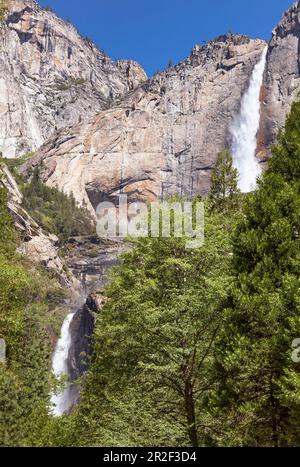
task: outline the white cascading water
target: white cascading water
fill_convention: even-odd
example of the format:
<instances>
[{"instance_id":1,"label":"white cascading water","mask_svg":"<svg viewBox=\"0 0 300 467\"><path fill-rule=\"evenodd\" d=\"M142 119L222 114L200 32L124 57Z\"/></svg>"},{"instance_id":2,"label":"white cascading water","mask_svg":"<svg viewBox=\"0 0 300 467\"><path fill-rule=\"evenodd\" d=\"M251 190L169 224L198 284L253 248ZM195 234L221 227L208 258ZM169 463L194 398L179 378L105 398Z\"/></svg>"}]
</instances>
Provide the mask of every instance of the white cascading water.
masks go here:
<instances>
[{"instance_id":1,"label":"white cascading water","mask_svg":"<svg viewBox=\"0 0 300 467\"><path fill-rule=\"evenodd\" d=\"M262 172L256 157L257 139L257 133L259 129L260 117L260 94L268 49L267 46L264 50L260 60L255 67L250 82L249 87L242 99L240 113L235 119L231 128L232 142L232 154L234 167L239 171L239 187L242 192L246 193L255 190L257 178Z\"/></svg>"},{"instance_id":2,"label":"white cascading water","mask_svg":"<svg viewBox=\"0 0 300 467\"><path fill-rule=\"evenodd\" d=\"M61 335L59 339L53 356L52 365L52 372L58 380L64 376L68 377L68 356L71 344L71 338L70 327L72 320L74 316L74 313L70 313L65 319L63 323L61 331ZM55 416L60 416L62 415L71 408L72 402L70 396L70 389L68 383L64 390L60 393L56 394L52 394L51 399L51 414Z\"/></svg>"}]
</instances>

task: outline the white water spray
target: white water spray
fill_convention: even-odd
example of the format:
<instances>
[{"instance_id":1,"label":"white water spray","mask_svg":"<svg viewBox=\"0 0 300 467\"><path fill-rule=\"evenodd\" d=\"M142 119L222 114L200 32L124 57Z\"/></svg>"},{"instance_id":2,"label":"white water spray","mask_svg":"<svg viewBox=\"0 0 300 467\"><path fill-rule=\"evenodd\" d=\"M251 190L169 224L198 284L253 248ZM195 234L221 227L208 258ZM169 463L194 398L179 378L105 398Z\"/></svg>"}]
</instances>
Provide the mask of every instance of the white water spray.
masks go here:
<instances>
[{"instance_id":1,"label":"white water spray","mask_svg":"<svg viewBox=\"0 0 300 467\"><path fill-rule=\"evenodd\" d=\"M67 361L70 348L71 344L71 338L70 327L72 320L74 316L74 313L70 313L66 318L62 326L60 339L58 341L53 358L52 365L52 371L56 378L61 378L64 376L68 376L68 365ZM71 408L72 402L70 396L70 388L68 383L66 387L61 393L56 394L52 394L51 399L51 411L52 415L57 416L62 416L65 412Z\"/></svg>"},{"instance_id":2,"label":"white water spray","mask_svg":"<svg viewBox=\"0 0 300 467\"><path fill-rule=\"evenodd\" d=\"M260 60L255 67L250 82L249 87L242 99L240 113L235 119L231 128L232 142L232 151L234 167L239 171L239 188L245 193L255 190L257 177L261 174L261 169L256 158L257 138L257 133L259 129L260 117L260 94L268 49L267 46L264 50Z\"/></svg>"}]
</instances>

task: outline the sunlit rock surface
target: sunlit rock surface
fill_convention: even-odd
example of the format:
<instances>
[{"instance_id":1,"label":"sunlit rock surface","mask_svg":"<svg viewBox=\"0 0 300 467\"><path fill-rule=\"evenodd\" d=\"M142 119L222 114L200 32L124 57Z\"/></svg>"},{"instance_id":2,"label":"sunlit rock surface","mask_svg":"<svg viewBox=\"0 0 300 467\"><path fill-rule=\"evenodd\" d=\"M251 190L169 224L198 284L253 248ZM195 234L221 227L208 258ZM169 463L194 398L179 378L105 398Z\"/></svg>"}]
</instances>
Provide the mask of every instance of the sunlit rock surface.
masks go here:
<instances>
[{"instance_id":1,"label":"sunlit rock surface","mask_svg":"<svg viewBox=\"0 0 300 467\"><path fill-rule=\"evenodd\" d=\"M229 128L240 106L241 98L248 86L251 74L260 58L266 42L237 35L226 35L218 38L204 47L196 46L189 57L177 66L155 76L127 95L122 102L80 124L60 131L38 151L36 155L25 167L24 171L44 160L43 180L50 186L56 186L66 192L73 192L79 203L86 202L90 209L95 208L101 200L114 200L120 192L128 193L130 200L152 200L158 197L163 198L176 193L185 196L199 194L206 195L209 189L211 172L219 152L230 145L230 135Z\"/></svg>"},{"instance_id":2,"label":"sunlit rock surface","mask_svg":"<svg viewBox=\"0 0 300 467\"><path fill-rule=\"evenodd\" d=\"M273 31L271 40L269 46L265 74L264 84L261 95L262 105L262 112L260 128L258 139L258 148L259 156L263 159L270 156L270 146L276 142L279 129L283 127L287 114L290 110L292 102L297 98L300 90L300 2L296 2L284 15L278 26Z\"/></svg>"},{"instance_id":3,"label":"sunlit rock surface","mask_svg":"<svg viewBox=\"0 0 300 467\"><path fill-rule=\"evenodd\" d=\"M78 123L110 105L112 101L120 98L147 77L139 65L132 61L123 61L113 62L104 52L100 51L88 39L84 39L71 24L60 19L53 13L40 8L34 0L7 1L8 9L4 22L0 24L0 149L6 157L14 157L38 149L57 129Z\"/></svg>"}]
</instances>

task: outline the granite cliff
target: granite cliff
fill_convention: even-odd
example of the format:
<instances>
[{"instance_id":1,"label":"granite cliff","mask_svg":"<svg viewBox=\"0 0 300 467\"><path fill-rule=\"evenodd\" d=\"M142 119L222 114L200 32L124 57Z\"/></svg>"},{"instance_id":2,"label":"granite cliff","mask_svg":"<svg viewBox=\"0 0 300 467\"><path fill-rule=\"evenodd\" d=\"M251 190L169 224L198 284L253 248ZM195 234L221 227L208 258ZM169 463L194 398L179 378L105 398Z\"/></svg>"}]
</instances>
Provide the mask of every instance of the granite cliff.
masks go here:
<instances>
[{"instance_id":1,"label":"granite cliff","mask_svg":"<svg viewBox=\"0 0 300 467\"><path fill-rule=\"evenodd\" d=\"M146 79L145 73L137 63L129 60L114 62L88 39L84 39L71 24L58 18L55 14L47 9L43 9L33 0L5 0L6 12L0 26L0 151L7 157L15 157L38 149L57 129L78 123L111 104L115 99L119 99L138 84Z\"/></svg>"},{"instance_id":2,"label":"granite cliff","mask_svg":"<svg viewBox=\"0 0 300 467\"><path fill-rule=\"evenodd\" d=\"M85 201L92 209L102 200L112 200L121 192L128 193L130 200L164 198L175 193L188 196L199 193L205 195L209 189L210 175L218 152L230 145L230 125L239 107L242 95L247 88L250 76L266 45L264 41L254 40L238 35L225 35L209 43L204 47L196 46L189 57L177 66L155 76L127 95L121 103L99 113L85 122L59 132L39 150L26 166L25 170L44 161L43 177L46 183L68 192L72 191L79 202Z\"/></svg>"},{"instance_id":3,"label":"granite cliff","mask_svg":"<svg viewBox=\"0 0 300 467\"><path fill-rule=\"evenodd\" d=\"M250 77L266 45L265 41L232 34L221 36L204 46L195 46L188 58L177 65L147 80L144 71L134 62L114 62L91 43L83 39L71 25L57 18L53 13L43 10L32 0L9 1L9 9L1 27L0 74L1 95L0 100L0 133L0 149L10 156L38 149L34 156L23 168L23 172L30 172L31 168L43 161L43 179L50 186L56 186L67 193L73 192L79 203L86 202L91 211L102 200L114 200L119 193L127 193L132 201L167 197L175 193L187 196L198 194L206 195L209 189L211 170L214 166L218 152L231 146L230 128L240 108L241 99L249 84ZM270 155L269 149L282 125L298 90L300 71L299 62L300 2L296 2L286 13L274 31L268 47L267 61L261 93L261 121L258 137L257 154L263 163Z\"/></svg>"}]
</instances>

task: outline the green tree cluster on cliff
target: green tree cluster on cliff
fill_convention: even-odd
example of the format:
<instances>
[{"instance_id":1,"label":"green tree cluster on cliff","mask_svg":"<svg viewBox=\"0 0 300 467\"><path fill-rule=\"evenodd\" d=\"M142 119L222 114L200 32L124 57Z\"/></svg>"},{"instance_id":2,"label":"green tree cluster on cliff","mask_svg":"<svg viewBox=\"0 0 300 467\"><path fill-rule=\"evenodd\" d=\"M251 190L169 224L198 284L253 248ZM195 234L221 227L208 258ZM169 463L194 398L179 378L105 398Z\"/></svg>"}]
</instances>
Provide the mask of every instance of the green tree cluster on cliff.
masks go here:
<instances>
[{"instance_id":1,"label":"green tree cluster on cliff","mask_svg":"<svg viewBox=\"0 0 300 467\"><path fill-rule=\"evenodd\" d=\"M24 184L22 191L24 196L23 205L30 215L35 219L37 223L47 231L58 236L62 243L70 237L73 236L90 235L94 233L95 229L94 223L90 213L85 207L79 207L72 194L67 195L54 188L47 187L40 179L40 169L38 167L34 169L30 182Z\"/></svg>"},{"instance_id":2,"label":"green tree cluster on cliff","mask_svg":"<svg viewBox=\"0 0 300 467\"><path fill-rule=\"evenodd\" d=\"M209 199L211 208L220 210L221 211L232 208L234 203L238 203L238 199L237 195L239 191L238 186L238 171L233 166L233 162L231 154L228 150L223 150L218 156L215 167L212 172L211 183L211 189L209 195Z\"/></svg>"}]
</instances>

